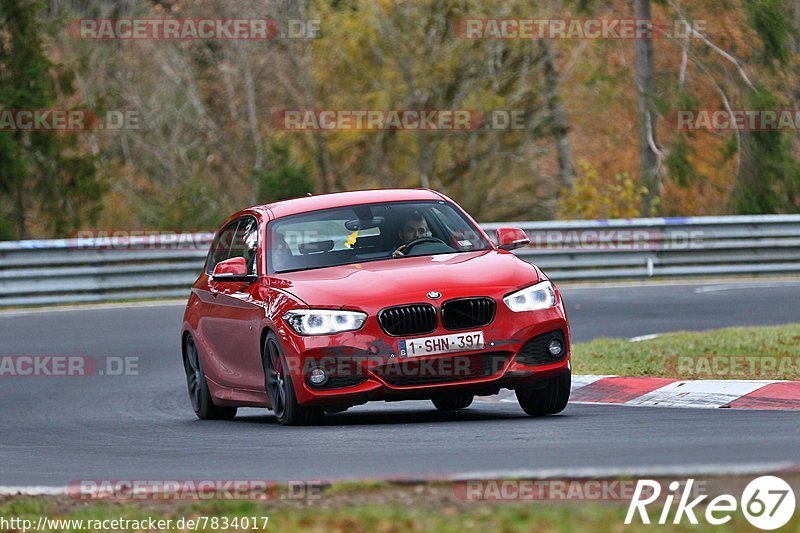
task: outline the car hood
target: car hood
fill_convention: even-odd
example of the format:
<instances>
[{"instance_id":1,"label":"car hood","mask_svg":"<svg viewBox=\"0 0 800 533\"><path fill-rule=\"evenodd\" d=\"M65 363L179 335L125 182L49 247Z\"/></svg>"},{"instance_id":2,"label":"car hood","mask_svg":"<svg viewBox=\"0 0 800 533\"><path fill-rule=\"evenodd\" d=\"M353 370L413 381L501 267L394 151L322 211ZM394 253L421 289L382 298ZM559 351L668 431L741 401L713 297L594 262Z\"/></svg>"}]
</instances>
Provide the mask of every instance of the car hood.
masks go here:
<instances>
[{"instance_id":1,"label":"car hood","mask_svg":"<svg viewBox=\"0 0 800 533\"><path fill-rule=\"evenodd\" d=\"M441 301L453 298L484 295L498 297L538 281L543 277L537 268L508 252L492 250L486 251L403 258L347 265L281 274L272 278L273 285L294 295L310 306L331 307L356 307L368 310L378 309L392 305L429 301L427 295L431 290L441 293Z\"/></svg>"}]
</instances>

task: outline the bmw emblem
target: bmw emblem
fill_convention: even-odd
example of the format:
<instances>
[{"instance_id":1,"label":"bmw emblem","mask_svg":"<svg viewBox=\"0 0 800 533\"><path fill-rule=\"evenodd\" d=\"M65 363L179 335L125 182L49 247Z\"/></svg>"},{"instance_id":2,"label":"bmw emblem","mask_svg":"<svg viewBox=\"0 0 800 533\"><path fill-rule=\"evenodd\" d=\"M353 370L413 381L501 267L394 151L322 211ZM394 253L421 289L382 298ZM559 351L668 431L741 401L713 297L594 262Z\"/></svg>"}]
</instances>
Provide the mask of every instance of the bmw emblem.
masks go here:
<instances>
[{"instance_id":1,"label":"bmw emblem","mask_svg":"<svg viewBox=\"0 0 800 533\"><path fill-rule=\"evenodd\" d=\"M427 297L430 299L435 300L439 299L442 296L440 292L436 291L431 291L427 293Z\"/></svg>"}]
</instances>

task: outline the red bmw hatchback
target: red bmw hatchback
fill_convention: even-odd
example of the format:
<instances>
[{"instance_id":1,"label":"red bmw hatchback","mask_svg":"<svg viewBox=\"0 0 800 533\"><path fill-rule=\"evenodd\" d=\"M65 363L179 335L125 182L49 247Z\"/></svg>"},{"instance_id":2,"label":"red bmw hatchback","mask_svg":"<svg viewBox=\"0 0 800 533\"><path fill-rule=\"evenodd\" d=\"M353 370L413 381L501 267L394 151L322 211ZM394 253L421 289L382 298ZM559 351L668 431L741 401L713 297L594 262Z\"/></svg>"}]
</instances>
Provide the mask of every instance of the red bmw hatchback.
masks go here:
<instances>
[{"instance_id":1,"label":"red bmw hatchback","mask_svg":"<svg viewBox=\"0 0 800 533\"><path fill-rule=\"evenodd\" d=\"M373 400L430 399L438 410L454 410L469 407L475 395L492 395L504 388L514 390L523 411L536 417L563 411L571 393L570 330L559 291L540 270L509 252L530 242L522 229L498 229L496 245L466 212L445 196L431 190L374 190L305 197L246 209L230 217L216 234L203 272L192 287L182 327L183 360L193 409L200 419L230 419L243 406L270 408L282 424L308 424L319 420L325 412L336 412Z\"/></svg>"}]
</instances>

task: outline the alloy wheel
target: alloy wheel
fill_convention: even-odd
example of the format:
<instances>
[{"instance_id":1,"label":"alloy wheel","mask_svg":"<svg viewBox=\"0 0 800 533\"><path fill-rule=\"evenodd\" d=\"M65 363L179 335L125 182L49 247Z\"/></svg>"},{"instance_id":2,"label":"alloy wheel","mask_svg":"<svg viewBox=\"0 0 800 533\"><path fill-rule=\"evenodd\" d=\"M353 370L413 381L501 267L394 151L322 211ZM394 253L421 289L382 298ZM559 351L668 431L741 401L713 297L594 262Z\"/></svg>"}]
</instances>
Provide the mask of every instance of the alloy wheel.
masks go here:
<instances>
[{"instance_id":1,"label":"alloy wheel","mask_svg":"<svg viewBox=\"0 0 800 533\"><path fill-rule=\"evenodd\" d=\"M268 364L266 370L266 384L273 410L277 418L282 418L285 414L287 393L286 389L287 385L285 377L285 370L279 348L274 340L270 338L266 342L266 354L268 358Z\"/></svg>"},{"instance_id":2,"label":"alloy wheel","mask_svg":"<svg viewBox=\"0 0 800 533\"><path fill-rule=\"evenodd\" d=\"M203 379L203 374L196 345L191 337L188 337L186 347L186 367L185 367L190 399L194 410L199 412L201 405L201 386Z\"/></svg>"}]
</instances>

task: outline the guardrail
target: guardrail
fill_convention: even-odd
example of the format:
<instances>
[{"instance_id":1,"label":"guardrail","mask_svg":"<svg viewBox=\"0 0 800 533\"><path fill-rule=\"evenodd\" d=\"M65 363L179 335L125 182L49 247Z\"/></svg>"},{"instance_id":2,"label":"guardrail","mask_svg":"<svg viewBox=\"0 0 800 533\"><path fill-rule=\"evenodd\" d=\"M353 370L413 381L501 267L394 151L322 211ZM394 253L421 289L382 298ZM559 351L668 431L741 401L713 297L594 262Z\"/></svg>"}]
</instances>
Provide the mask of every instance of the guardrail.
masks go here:
<instances>
[{"instance_id":1,"label":"guardrail","mask_svg":"<svg viewBox=\"0 0 800 533\"><path fill-rule=\"evenodd\" d=\"M800 273L800 215L763 215L753 216L663 218L617 220L535 222L512 224L523 228L532 239L532 246L519 251L520 256L538 266L555 280L593 280L635 278L640 279L662 277L749 275L749 276ZM483 229L490 231L507 224L485 224Z\"/></svg>"},{"instance_id":2,"label":"guardrail","mask_svg":"<svg viewBox=\"0 0 800 533\"><path fill-rule=\"evenodd\" d=\"M588 221L520 222L483 224L490 235L500 226L522 227L532 239L531 245L516 252L522 258L537 265L556 281L642 279L665 277L792 274L800 272L800 215L769 215L761 216L666 218ZM0 307L106 301L126 299L184 297L200 271L213 234L160 235L156 240L145 237L125 239L71 239L0 242Z\"/></svg>"}]
</instances>

